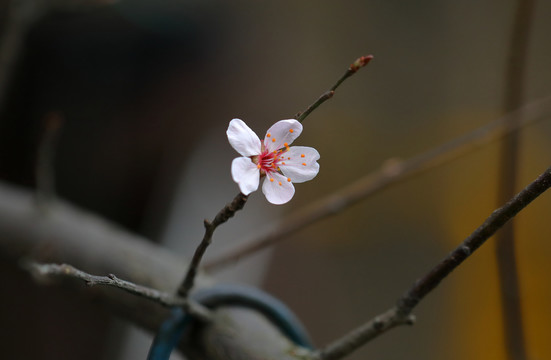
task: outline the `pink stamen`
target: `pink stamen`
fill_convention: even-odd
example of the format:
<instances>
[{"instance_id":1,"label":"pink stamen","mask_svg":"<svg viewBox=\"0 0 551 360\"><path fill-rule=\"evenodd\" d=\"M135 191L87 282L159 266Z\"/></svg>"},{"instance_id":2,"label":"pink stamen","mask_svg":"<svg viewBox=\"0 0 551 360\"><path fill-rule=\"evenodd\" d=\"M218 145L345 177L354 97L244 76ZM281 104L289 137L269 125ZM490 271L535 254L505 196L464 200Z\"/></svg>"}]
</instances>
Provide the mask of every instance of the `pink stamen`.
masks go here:
<instances>
[{"instance_id":1,"label":"pink stamen","mask_svg":"<svg viewBox=\"0 0 551 360\"><path fill-rule=\"evenodd\" d=\"M288 151L288 148L284 148L279 150L273 151L268 151L267 146L264 146L261 154L256 157L253 161L257 164L257 168L262 172L260 173L269 175L274 172L278 172L280 164L284 165L283 159L285 160L281 155L287 151Z\"/></svg>"}]
</instances>

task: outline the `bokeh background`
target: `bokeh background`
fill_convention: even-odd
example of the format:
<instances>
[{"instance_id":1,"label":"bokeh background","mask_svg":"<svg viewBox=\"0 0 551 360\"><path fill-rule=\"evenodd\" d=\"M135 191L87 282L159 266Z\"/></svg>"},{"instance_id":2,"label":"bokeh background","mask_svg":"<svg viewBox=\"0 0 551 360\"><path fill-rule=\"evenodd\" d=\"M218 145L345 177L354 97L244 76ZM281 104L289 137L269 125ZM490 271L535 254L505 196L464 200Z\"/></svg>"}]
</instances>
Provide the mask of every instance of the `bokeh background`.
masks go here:
<instances>
[{"instance_id":1,"label":"bokeh background","mask_svg":"<svg viewBox=\"0 0 551 360\"><path fill-rule=\"evenodd\" d=\"M0 175L3 180L33 188L36 153L45 120L53 114L64 119L54 159L58 195L180 252L190 253L202 230L202 218L213 216L238 190L229 173L230 160L236 155L226 141L225 130L232 117L242 118L260 135L275 121L293 116L326 91L356 57L374 53L375 59L340 88L334 98L315 111L304 123L305 131L296 143L317 148L321 154L321 172L313 182L298 185L294 200L281 208L268 204L260 193L255 193L244 211L216 234L212 254L221 253L239 239L278 225L277 218L349 184L393 158L405 159L490 122L503 114L504 75L515 1L386 1L382 0L306 1L223 1L116 1L56 3L39 14L22 35L22 47L0 106ZM449 163L395 185L325 221L304 229L257 257L212 275L228 281L256 283L286 302L305 323L317 345L323 345L388 308L413 283L481 223L497 205L499 143L495 142ZM487 243L416 308L417 325L394 330L356 352L350 359L503 359L505 355L493 241ZM126 336L125 324L95 305L65 290L38 287L10 262L1 261L2 281L0 343L10 359L117 359L144 358L149 342ZM551 359L551 311L549 198L546 194L518 216L517 245L527 349L531 359ZM526 84L526 103L551 94L550 1L538 1L530 38ZM546 119L523 129L519 183L528 184L551 163L551 123ZM0 4L0 31L8 32L14 1L2 0Z\"/></svg>"}]
</instances>

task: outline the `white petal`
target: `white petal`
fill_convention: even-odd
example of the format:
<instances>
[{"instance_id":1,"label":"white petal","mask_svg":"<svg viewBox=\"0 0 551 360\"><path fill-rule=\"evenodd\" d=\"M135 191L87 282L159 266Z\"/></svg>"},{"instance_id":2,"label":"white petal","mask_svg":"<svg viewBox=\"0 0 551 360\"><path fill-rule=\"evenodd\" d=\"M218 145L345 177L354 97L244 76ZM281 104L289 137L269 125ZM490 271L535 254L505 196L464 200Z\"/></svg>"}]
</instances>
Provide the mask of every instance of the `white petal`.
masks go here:
<instances>
[{"instance_id":1,"label":"white petal","mask_svg":"<svg viewBox=\"0 0 551 360\"><path fill-rule=\"evenodd\" d=\"M226 133L229 141L231 145L237 152L243 156L250 156L259 155L261 151L261 143L258 137L242 120L238 119L231 119L228 129Z\"/></svg>"},{"instance_id":2,"label":"white petal","mask_svg":"<svg viewBox=\"0 0 551 360\"><path fill-rule=\"evenodd\" d=\"M289 145L301 134L303 127L301 123L294 119L288 119L286 120L282 120L277 122L269 128L266 134L264 141L266 148L270 151L274 151L284 147L286 142Z\"/></svg>"},{"instance_id":3,"label":"white petal","mask_svg":"<svg viewBox=\"0 0 551 360\"><path fill-rule=\"evenodd\" d=\"M299 183L311 180L319 173L319 165L316 161L321 157L316 149L310 147L294 146L281 156L285 159L279 165L282 173L290 178L292 182Z\"/></svg>"},{"instance_id":4,"label":"white petal","mask_svg":"<svg viewBox=\"0 0 551 360\"><path fill-rule=\"evenodd\" d=\"M292 198L295 192L295 188L291 182L289 182L287 178L278 173L271 173L273 174L267 175L263 183L262 190L267 199L270 203L278 205L286 203Z\"/></svg>"},{"instance_id":5,"label":"white petal","mask_svg":"<svg viewBox=\"0 0 551 360\"><path fill-rule=\"evenodd\" d=\"M237 183L241 191L244 195L248 195L254 191L258 189L259 183L260 173L257 167L257 165L252 162L250 158L246 157L240 157L236 158L232 161L231 170L233 180Z\"/></svg>"}]
</instances>

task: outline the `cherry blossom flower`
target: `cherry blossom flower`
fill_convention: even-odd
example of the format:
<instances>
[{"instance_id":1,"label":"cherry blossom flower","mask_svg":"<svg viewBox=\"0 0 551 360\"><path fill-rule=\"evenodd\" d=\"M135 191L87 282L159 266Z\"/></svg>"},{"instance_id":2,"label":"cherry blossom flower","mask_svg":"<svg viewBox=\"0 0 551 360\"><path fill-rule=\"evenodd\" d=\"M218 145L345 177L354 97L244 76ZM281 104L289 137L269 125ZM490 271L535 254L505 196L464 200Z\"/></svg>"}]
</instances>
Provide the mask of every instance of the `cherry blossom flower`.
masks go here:
<instances>
[{"instance_id":1,"label":"cherry blossom flower","mask_svg":"<svg viewBox=\"0 0 551 360\"><path fill-rule=\"evenodd\" d=\"M262 191L271 204L285 204L293 197L295 190L293 183L301 183L312 179L319 173L319 165L317 161L320 157L318 151L311 147L295 146L289 146L301 133L303 128L301 123L294 119L290 119L278 121L268 129L263 141L240 119L233 119L230 123L227 132L228 139L231 145L242 157L235 158L232 163L231 170L233 180L237 183L242 193L248 195L258 189L260 178L265 177L262 187Z\"/></svg>"}]
</instances>

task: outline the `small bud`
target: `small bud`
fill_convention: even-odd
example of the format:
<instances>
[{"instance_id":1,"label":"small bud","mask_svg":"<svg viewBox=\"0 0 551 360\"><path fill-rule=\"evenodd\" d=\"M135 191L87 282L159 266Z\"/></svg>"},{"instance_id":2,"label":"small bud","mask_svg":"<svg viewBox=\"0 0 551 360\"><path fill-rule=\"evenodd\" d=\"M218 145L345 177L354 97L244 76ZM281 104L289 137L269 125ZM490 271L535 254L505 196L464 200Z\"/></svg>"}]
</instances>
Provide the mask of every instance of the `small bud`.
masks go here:
<instances>
[{"instance_id":1,"label":"small bud","mask_svg":"<svg viewBox=\"0 0 551 360\"><path fill-rule=\"evenodd\" d=\"M366 65L372 60L374 56L372 55L366 55L368 56L363 56L359 58L351 64L349 70L355 72Z\"/></svg>"}]
</instances>

